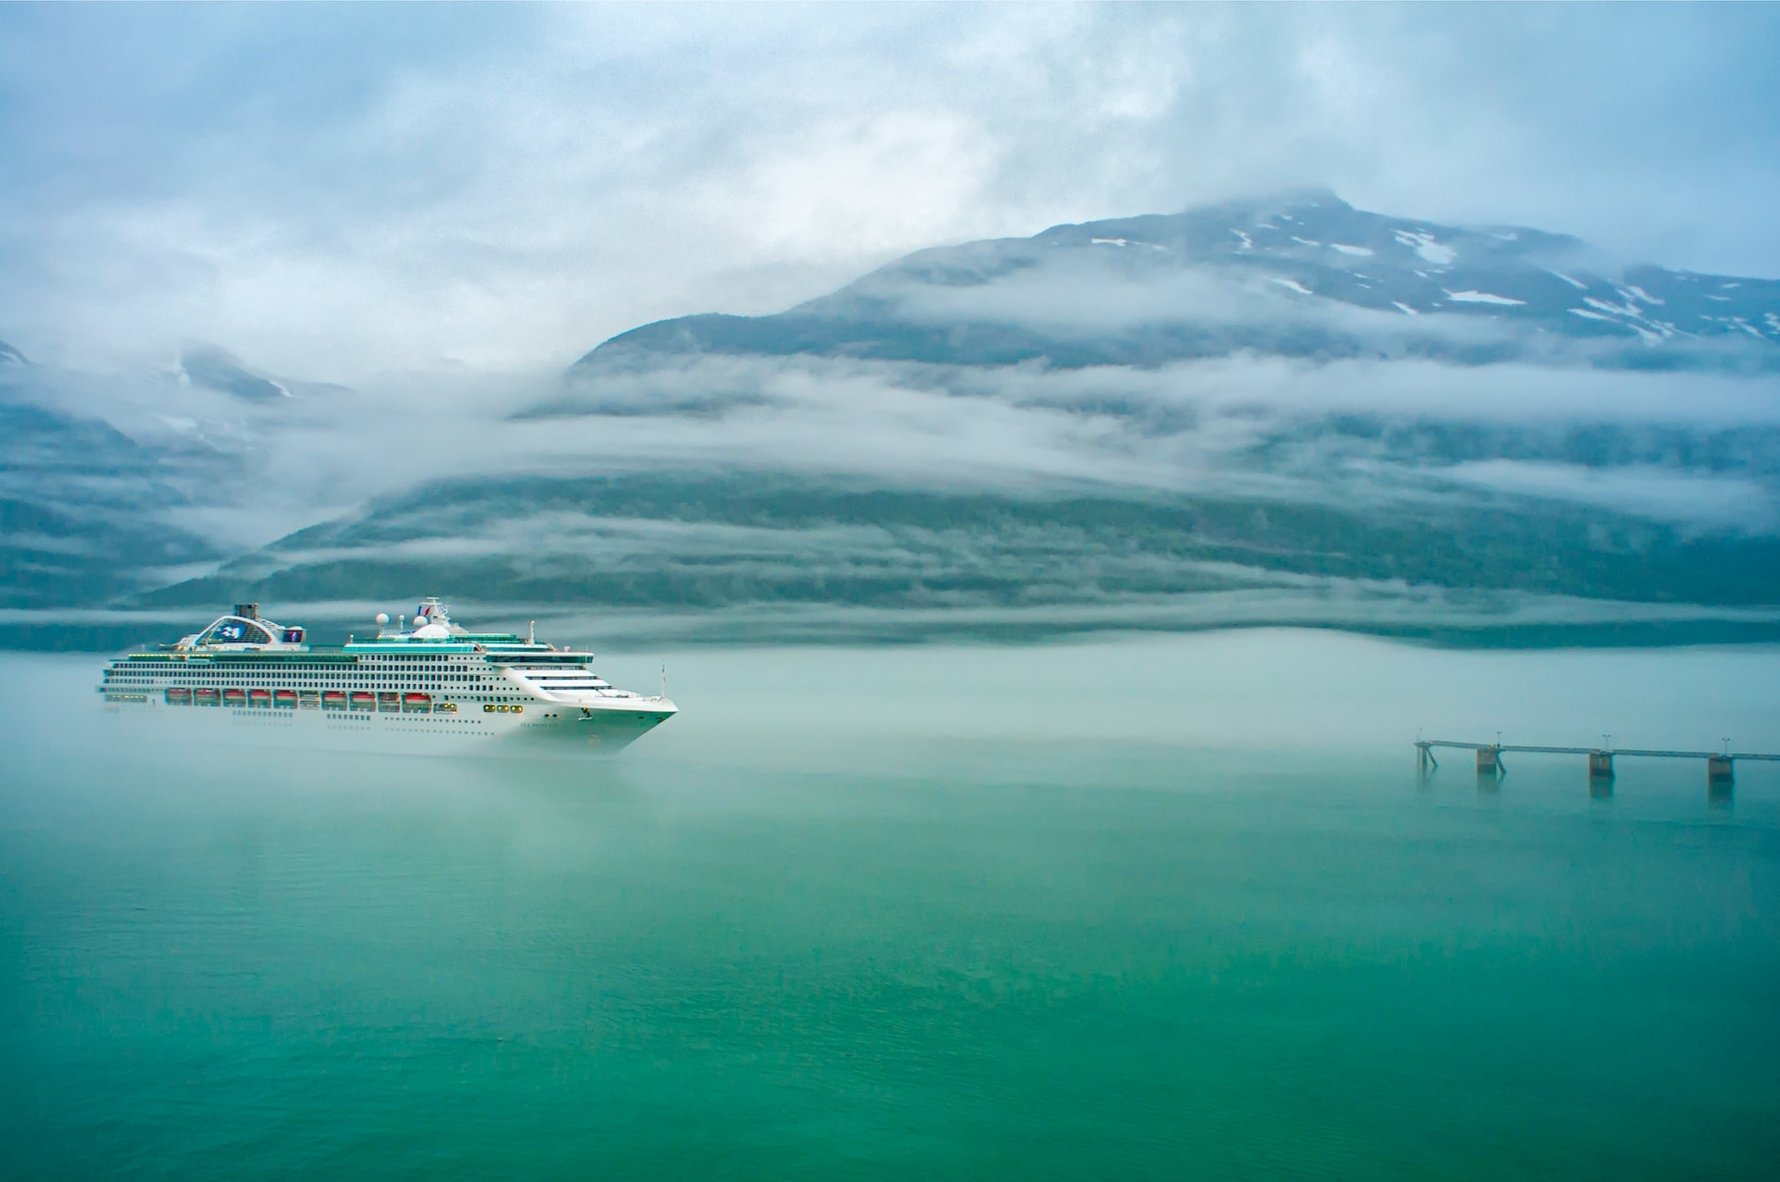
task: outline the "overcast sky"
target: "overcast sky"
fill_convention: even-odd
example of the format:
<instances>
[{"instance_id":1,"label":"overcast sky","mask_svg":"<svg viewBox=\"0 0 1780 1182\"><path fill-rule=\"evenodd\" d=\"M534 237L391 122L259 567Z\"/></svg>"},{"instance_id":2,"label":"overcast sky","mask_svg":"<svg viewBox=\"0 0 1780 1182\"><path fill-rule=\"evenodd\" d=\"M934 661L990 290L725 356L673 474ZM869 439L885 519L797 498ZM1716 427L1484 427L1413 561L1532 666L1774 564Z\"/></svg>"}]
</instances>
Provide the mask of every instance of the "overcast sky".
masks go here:
<instances>
[{"instance_id":1,"label":"overcast sky","mask_svg":"<svg viewBox=\"0 0 1780 1182\"><path fill-rule=\"evenodd\" d=\"M169 358L184 340L213 340L282 376L351 382L379 374L557 370L606 337L652 319L700 311L767 312L816 296L909 249L977 237L1032 234L1054 223L1153 212L1304 183L1328 184L1357 206L1432 220L1522 223L1580 235L1625 257L1702 270L1780 276L1780 6L1137 6L122 6L0 5L0 337L37 356L74 361Z\"/></svg>"}]
</instances>

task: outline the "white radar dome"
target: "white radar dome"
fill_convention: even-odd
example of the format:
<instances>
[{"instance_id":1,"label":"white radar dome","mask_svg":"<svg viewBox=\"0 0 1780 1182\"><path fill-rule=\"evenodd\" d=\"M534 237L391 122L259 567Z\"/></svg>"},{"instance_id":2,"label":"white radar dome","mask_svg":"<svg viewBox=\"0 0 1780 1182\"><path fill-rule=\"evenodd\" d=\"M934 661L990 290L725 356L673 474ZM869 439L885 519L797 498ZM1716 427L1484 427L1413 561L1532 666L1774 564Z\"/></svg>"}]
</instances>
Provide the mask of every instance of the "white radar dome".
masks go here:
<instances>
[{"instance_id":1,"label":"white radar dome","mask_svg":"<svg viewBox=\"0 0 1780 1182\"><path fill-rule=\"evenodd\" d=\"M374 621L377 625L381 626L388 625L390 618L386 612L380 612L375 616Z\"/></svg>"}]
</instances>

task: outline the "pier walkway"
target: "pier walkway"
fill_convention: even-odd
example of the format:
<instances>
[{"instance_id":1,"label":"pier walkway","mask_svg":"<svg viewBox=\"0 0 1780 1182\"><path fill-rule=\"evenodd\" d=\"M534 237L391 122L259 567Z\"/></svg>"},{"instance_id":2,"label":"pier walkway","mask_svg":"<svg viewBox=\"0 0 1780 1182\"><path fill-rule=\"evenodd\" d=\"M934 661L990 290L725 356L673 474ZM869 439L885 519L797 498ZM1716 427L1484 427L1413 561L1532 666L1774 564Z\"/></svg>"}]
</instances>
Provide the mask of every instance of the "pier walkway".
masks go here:
<instances>
[{"instance_id":1,"label":"pier walkway","mask_svg":"<svg viewBox=\"0 0 1780 1182\"><path fill-rule=\"evenodd\" d=\"M1478 774L1500 776L1508 770L1501 757L1507 753L1578 755L1587 756L1590 780L1609 780L1614 778L1614 759L1621 757L1692 759L1705 761L1709 784L1729 784L1734 778L1734 766L1737 761L1780 761L1780 753L1732 752L1727 748L1719 752L1690 750L1509 744L1434 739L1417 739L1418 767L1424 770L1439 767L1434 748L1470 750L1475 752Z\"/></svg>"}]
</instances>

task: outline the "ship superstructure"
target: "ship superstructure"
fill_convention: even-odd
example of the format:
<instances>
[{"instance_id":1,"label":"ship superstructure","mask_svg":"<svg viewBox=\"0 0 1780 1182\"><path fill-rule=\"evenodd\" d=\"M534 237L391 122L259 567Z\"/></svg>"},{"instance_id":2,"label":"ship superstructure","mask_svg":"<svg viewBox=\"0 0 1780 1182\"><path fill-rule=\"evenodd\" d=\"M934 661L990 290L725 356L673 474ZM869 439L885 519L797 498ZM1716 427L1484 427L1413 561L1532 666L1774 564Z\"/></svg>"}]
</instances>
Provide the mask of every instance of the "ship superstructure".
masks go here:
<instances>
[{"instance_id":1,"label":"ship superstructure","mask_svg":"<svg viewBox=\"0 0 1780 1182\"><path fill-rule=\"evenodd\" d=\"M182 712L218 711L220 716L336 733L480 738L517 737L563 740L602 750L618 750L677 712L671 700L613 687L592 670L592 653L537 642L534 635L470 632L453 622L444 603L429 597L418 606L411 624L402 616L392 629L387 614L377 615L378 633L371 639L330 646L308 644L304 627L280 625L261 616L258 604L246 603L173 644L118 657L105 669L99 691L108 703Z\"/></svg>"}]
</instances>

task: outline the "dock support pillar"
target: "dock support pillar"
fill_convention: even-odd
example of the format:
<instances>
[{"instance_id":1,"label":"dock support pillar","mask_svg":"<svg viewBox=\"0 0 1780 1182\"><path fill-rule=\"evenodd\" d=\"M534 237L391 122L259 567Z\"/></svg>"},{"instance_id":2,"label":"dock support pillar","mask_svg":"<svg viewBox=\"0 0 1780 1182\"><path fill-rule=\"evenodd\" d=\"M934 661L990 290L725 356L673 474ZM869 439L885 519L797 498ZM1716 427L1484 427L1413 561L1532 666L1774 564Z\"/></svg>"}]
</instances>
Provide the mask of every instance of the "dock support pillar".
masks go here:
<instances>
[{"instance_id":1,"label":"dock support pillar","mask_svg":"<svg viewBox=\"0 0 1780 1182\"><path fill-rule=\"evenodd\" d=\"M1707 775L1709 785L1729 785L1734 781L1733 760L1729 755L1709 755L1707 762Z\"/></svg>"},{"instance_id":2,"label":"dock support pillar","mask_svg":"<svg viewBox=\"0 0 1780 1182\"><path fill-rule=\"evenodd\" d=\"M1500 775L1501 767L1498 749L1493 747L1479 747L1476 752L1476 763L1477 771L1480 776L1487 775L1493 777Z\"/></svg>"},{"instance_id":3,"label":"dock support pillar","mask_svg":"<svg viewBox=\"0 0 1780 1182\"><path fill-rule=\"evenodd\" d=\"M1597 750L1590 753L1588 757L1588 775L1590 780L1611 780L1615 778L1612 752Z\"/></svg>"}]
</instances>

